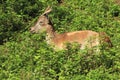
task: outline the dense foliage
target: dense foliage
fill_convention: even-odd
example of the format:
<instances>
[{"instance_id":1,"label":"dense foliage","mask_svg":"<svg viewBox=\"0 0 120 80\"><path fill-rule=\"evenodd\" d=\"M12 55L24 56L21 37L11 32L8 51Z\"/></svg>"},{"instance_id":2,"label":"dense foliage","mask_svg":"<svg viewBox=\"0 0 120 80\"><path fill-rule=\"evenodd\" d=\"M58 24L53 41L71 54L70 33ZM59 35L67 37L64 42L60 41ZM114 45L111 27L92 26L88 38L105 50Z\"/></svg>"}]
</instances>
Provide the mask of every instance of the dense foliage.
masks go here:
<instances>
[{"instance_id":1,"label":"dense foliage","mask_svg":"<svg viewBox=\"0 0 120 80\"><path fill-rule=\"evenodd\" d=\"M69 0L63 0L63 2L64 3L58 4L57 0L1 0L0 3L0 45L0 79L3 80L119 80L120 78L120 44L119 40L120 38L120 21L119 16L120 18L120 5L115 3L114 0L73 0L67 1ZM39 15L43 13L45 9L48 5L52 6L53 10L50 14L49 16L52 21L54 25L54 29L59 33L74 31L79 30L91 30L99 32L106 32L111 38L114 47L113 47L109 49L103 49L106 47L102 46L101 48L101 52L99 54L95 52L90 52L87 50L81 50L79 49L77 44L68 44L68 50L56 51L54 51L50 45L46 44L45 38L45 34L30 34L29 29L34 23L38 18Z\"/></svg>"}]
</instances>

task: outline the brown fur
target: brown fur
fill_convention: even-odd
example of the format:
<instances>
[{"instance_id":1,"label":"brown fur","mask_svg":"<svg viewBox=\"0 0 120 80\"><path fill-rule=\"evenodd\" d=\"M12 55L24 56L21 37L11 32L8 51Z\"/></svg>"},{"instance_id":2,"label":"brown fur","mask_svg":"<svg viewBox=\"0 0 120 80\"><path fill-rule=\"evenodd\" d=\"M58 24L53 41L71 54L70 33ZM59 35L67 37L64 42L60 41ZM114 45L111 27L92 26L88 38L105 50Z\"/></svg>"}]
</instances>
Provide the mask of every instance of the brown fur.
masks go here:
<instances>
[{"instance_id":1,"label":"brown fur","mask_svg":"<svg viewBox=\"0 0 120 80\"><path fill-rule=\"evenodd\" d=\"M120 0L114 0L116 4L120 5Z\"/></svg>"},{"instance_id":2,"label":"brown fur","mask_svg":"<svg viewBox=\"0 0 120 80\"><path fill-rule=\"evenodd\" d=\"M79 31L71 32L67 33L59 34L56 35L52 38L51 43L53 43L53 45L56 45L54 46L60 49L62 49L66 47L65 44L66 43L71 43L76 42L82 46L80 47L84 47L87 43L88 45L87 41L88 43L91 37L91 41L92 41L94 42L91 42L92 46L94 46L99 45L95 42L97 41L94 41L97 37L98 39L98 36L99 34L93 31L87 30L83 30L85 31Z\"/></svg>"},{"instance_id":3,"label":"brown fur","mask_svg":"<svg viewBox=\"0 0 120 80\"><path fill-rule=\"evenodd\" d=\"M51 9L49 6L45 11L39 18L36 24L34 25L36 26L31 27L31 32L36 32L36 33L40 31L40 32L45 31L46 31L47 34L46 39L48 44L56 46L53 48L58 49L65 49L66 47L65 43L71 43L76 42L81 45L80 46L81 49L90 48L94 46L98 46L100 44L101 40L102 40L102 42L108 43L111 48L112 44L109 37L103 32L99 33L98 33L94 31L89 30L77 31L71 32L60 34L58 34L54 31L53 26L51 22L48 18L47 15L51 10ZM101 37L102 39L100 39Z\"/></svg>"},{"instance_id":4,"label":"brown fur","mask_svg":"<svg viewBox=\"0 0 120 80\"><path fill-rule=\"evenodd\" d=\"M108 43L109 48L110 47L113 47L113 45L109 37L110 36L106 36L108 35L104 32L100 32L99 34L102 42L104 43Z\"/></svg>"}]
</instances>

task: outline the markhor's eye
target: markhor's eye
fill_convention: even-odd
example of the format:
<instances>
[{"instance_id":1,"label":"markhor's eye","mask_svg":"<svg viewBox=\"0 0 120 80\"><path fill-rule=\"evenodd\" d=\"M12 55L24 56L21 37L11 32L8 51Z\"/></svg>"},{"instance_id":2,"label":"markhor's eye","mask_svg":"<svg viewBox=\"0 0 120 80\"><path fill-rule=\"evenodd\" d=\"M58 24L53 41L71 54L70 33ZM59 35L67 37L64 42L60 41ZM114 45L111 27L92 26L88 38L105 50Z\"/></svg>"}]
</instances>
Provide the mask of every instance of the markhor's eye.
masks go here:
<instances>
[{"instance_id":1,"label":"markhor's eye","mask_svg":"<svg viewBox=\"0 0 120 80\"><path fill-rule=\"evenodd\" d=\"M41 21L38 23L42 24L44 22Z\"/></svg>"},{"instance_id":2,"label":"markhor's eye","mask_svg":"<svg viewBox=\"0 0 120 80\"><path fill-rule=\"evenodd\" d=\"M39 23L43 23L41 20Z\"/></svg>"}]
</instances>

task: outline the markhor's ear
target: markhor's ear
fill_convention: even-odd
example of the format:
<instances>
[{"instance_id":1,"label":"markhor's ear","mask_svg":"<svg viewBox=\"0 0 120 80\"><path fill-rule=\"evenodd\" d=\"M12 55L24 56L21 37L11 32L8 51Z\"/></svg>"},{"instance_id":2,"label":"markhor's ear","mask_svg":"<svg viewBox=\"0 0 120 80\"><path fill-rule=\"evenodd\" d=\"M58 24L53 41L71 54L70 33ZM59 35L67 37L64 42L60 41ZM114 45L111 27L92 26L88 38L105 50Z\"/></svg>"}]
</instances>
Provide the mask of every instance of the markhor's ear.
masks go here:
<instances>
[{"instance_id":1,"label":"markhor's ear","mask_svg":"<svg viewBox=\"0 0 120 80\"><path fill-rule=\"evenodd\" d=\"M44 12L43 15L46 15L52 11L52 9L49 5Z\"/></svg>"}]
</instances>

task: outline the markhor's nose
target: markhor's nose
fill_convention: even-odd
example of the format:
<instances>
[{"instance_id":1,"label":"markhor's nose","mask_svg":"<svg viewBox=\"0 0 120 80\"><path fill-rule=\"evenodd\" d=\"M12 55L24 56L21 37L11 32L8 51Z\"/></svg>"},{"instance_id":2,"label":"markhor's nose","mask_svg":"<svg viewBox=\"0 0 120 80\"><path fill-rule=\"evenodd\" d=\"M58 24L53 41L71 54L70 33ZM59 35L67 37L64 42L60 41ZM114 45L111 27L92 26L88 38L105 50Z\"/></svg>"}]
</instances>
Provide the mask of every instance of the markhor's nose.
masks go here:
<instances>
[{"instance_id":1,"label":"markhor's nose","mask_svg":"<svg viewBox=\"0 0 120 80\"><path fill-rule=\"evenodd\" d=\"M33 34L34 30L34 27L31 27L30 29L30 33L31 31Z\"/></svg>"}]
</instances>

